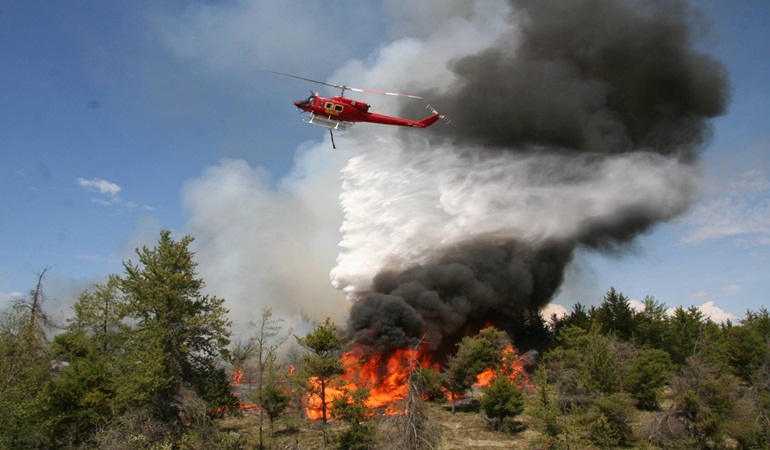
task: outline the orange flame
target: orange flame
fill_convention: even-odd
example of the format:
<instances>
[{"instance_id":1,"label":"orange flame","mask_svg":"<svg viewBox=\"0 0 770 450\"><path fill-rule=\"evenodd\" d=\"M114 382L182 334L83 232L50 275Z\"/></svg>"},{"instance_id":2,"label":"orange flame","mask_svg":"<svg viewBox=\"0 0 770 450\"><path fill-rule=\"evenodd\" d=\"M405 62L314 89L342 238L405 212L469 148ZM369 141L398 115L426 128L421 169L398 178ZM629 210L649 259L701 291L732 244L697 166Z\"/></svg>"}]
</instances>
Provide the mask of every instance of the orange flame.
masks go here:
<instances>
[{"instance_id":1,"label":"orange flame","mask_svg":"<svg viewBox=\"0 0 770 450\"><path fill-rule=\"evenodd\" d=\"M357 346L342 355L341 360L346 371L341 377L341 383L337 385L324 387L327 405L337 399L346 397L351 392L359 388L369 388L369 396L363 404L370 409L383 410L386 415L403 414L396 405L408 395L408 378L411 371L418 366L427 368L430 364L427 356L418 350L406 349L397 349L383 353L375 353L367 354L363 346ZM307 406L306 411L308 418L315 420L322 419L322 406L320 397L316 395L311 395L306 398ZM310 379L314 392L320 391L320 381L316 379Z\"/></svg>"},{"instance_id":2,"label":"orange flame","mask_svg":"<svg viewBox=\"0 0 770 450\"><path fill-rule=\"evenodd\" d=\"M398 405L409 393L408 378L411 371L418 367L429 368L438 371L438 366L432 366L429 355L420 350L398 349L382 353L367 353L364 346L357 346L340 356L346 371L333 386L325 385L325 394L328 415L333 401L342 398L348 398L353 391L359 388L369 388L369 398L363 403L367 408L380 411L387 415L396 415L405 413ZM474 386L485 387L490 386L497 376L505 376L520 387L529 382L524 366L524 361L511 344L504 351L499 369L489 367L477 376L477 382ZM321 382L311 377L310 382L314 393L305 397L307 417L312 420L322 419L322 403L319 395ZM448 394L449 400L461 397Z\"/></svg>"},{"instance_id":3,"label":"orange flame","mask_svg":"<svg viewBox=\"0 0 770 450\"><path fill-rule=\"evenodd\" d=\"M477 380L475 385L481 387L487 387L491 385L496 377L496 373L493 367L489 367L482 372L477 375L476 380Z\"/></svg>"},{"instance_id":4,"label":"orange flame","mask_svg":"<svg viewBox=\"0 0 770 450\"><path fill-rule=\"evenodd\" d=\"M243 373L242 369L234 369L231 376L231 386L235 387L241 384L243 377Z\"/></svg>"},{"instance_id":5,"label":"orange flame","mask_svg":"<svg viewBox=\"0 0 770 450\"><path fill-rule=\"evenodd\" d=\"M486 369L477 375L477 381L475 385L479 387L487 387L492 384L499 374L504 375L512 382L521 388L528 381L526 372L524 366L524 361L512 345L510 345L503 350L502 362L499 369L499 373L492 367Z\"/></svg>"},{"instance_id":6,"label":"orange flame","mask_svg":"<svg viewBox=\"0 0 770 450\"><path fill-rule=\"evenodd\" d=\"M244 374L242 368L234 368L231 375L231 379L230 383L231 387L236 388L245 382L250 383L250 380L244 380ZM257 411L260 409L258 405L254 403L247 403L243 401L239 401L238 405L238 409L246 411ZM232 395L239 399L241 398L241 393L236 392Z\"/></svg>"}]
</instances>

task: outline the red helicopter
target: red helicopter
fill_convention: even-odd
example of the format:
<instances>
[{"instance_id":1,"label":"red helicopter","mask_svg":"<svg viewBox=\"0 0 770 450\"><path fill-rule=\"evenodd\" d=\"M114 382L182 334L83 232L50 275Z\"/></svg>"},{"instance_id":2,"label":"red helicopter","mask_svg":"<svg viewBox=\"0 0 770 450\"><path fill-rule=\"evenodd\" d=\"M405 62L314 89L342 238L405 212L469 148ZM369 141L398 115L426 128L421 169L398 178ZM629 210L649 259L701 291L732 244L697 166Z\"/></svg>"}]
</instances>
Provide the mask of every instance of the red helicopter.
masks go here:
<instances>
[{"instance_id":1,"label":"red helicopter","mask_svg":"<svg viewBox=\"0 0 770 450\"><path fill-rule=\"evenodd\" d=\"M419 121L373 113L369 112L370 104L343 96L346 90L404 97L420 99L421 97L411 95L355 88L344 85L333 84L279 72L269 72L341 89L341 95L326 98L313 91L307 99L293 102L296 107L303 111L308 113L308 118L303 120L308 123L321 126L329 129L331 134L333 147L335 148L332 130L345 130L356 123L360 122L420 128L426 128L441 119L447 123L451 120L441 114L430 105L426 107L431 111L431 115Z\"/></svg>"}]
</instances>

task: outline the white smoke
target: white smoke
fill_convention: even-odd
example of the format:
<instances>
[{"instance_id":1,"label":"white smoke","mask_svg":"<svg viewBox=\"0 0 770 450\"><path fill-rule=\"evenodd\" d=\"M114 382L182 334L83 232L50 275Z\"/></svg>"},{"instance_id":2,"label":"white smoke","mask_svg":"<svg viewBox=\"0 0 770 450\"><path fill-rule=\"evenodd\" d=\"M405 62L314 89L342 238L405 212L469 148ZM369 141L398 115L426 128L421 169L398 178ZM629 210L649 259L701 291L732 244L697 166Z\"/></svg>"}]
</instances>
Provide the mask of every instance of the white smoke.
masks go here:
<instances>
[{"instance_id":1,"label":"white smoke","mask_svg":"<svg viewBox=\"0 0 770 450\"><path fill-rule=\"evenodd\" d=\"M331 151L326 143L299 149L294 171L284 179L273 181L265 169L252 167L243 160L225 160L209 168L199 177L188 182L183 189L183 202L191 216L186 228L195 238L196 260L210 291L227 300L227 305L238 328L257 318L263 306L270 306L278 316L295 317L303 312L315 318L328 316L342 322L348 306L344 297L329 284L328 273L334 262L339 235L338 228L342 218L337 197L339 190L339 172L348 155L343 151Z\"/></svg>"},{"instance_id":2,"label":"white smoke","mask_svg":"<svg viewBox=\"0 0 770 450\"><path fill-rule=\"evenodd\" d=\"M437 146L422 139L411 129L406 140L394 130L378 130L379 139L377 143L359 144L365 152L351 159L343 171L342 204L345 214L341 252L332 274L333 284L352 296L370 289L373 276L383 270L401 270L428 261L437 251L480 236L499 241L515 239L531 246L552 239L577 242L590 226L598 221L611 222L629 211L642 211L650 221L665 221L682 212L690 203L700 177L695 166L652 153L641 152L599 156L589 154L573 155L552 152L547 148L536 148L520 153L506 153L444 143ZM390 1L387 8L403 20L396 31L413 37L399 39L377 51L367 62L352 61L335 73L334 79L352 80L364 86L381 86L397 82L404 89L445 91L451 88L455 76L448 67L455 60L478 53L504 39L508 47L517 41L517 17L507 2L430 3L436 10L414 2ZM433 126L440 136L442 127L452 126L439 123ZM494 92L478 93L493 98Z\"/></svg>"},{"instance_id":3,"label":"white smoke","mask_svg":"<svg viewBox=\"0 0 770 450\"><path fill-rule=\"evenodd\" d=\"M469 239L484 238L493 241L517 240L533 246L548 240L579 241L585 222L608 221L621 211L644 210L659 220L667 220L679 213L689 204L697 179L697 171L690 166L657 155L634 153L593 161L583 156L571 156L534 152L527 154L498 153L491 156L481 149L458 149L446 146L410 151L392 142L387 150L367 152L351 159L343 172L342 206L345 212L341 253L332 277L334 284L352 294L369 291L373 275L385 269L399 271L428 261L438 249L449 248Z\"/></svg>"}]
</instances>

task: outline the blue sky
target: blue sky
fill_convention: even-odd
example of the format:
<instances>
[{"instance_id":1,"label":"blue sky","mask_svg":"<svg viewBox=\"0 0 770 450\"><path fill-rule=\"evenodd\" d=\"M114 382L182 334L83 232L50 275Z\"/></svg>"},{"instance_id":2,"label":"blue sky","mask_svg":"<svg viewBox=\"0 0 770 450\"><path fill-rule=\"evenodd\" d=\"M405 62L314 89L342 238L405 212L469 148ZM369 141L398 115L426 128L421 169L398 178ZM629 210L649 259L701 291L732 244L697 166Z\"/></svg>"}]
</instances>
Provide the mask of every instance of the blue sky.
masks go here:
<instances>
[{"instance_id":1,"label":"blue sky","mask_svg":"<svg viewBox=\"0 0 770 450\"><path fill-rule=\"evenodd\" d=\"M326 130L303 124L290 101L306 97L312 86L264 72L265 68L374 89L393 90L411 68L380 70L382 62L408 55L412 40L440 34L449 10L397 0L377 2L225 1L0 1L0 149L4 158L0 170L2 220L0 224L0 306L34 286L37 272L50 265L45 285L50 309L63 315L78 293L110 273L122 273L121 261L133 258L133 248L154 243L161 228L195 236L201 274L212 292L227 299L237 322L255 317L263 304L273 305L287 316L301 311L343 318L348 300L330 285L328 275L335 264L342 213L339 206L340 171L355 152L356 139L377 140L383 131L372 125L356 126L347 148L345 135L336 140L340 150L331 151ZM671 306L704 305L715 318L736 317L765 305L770 286L770 127L770 49L767 45L770 3L760 0L725 2L696 2L713 26L699 46L725 63L733 90L727 114L714 120L714 137L703 155L700 198L687 213L637 239L631 249L612 255L579 252L556 302L569 309L575 301L597 305L611 285L637 301L649 294ZM386 112L394 112L389 100L366 99ZM450 2L463 11L471 3Z\"/></svg>"}]
</instances>

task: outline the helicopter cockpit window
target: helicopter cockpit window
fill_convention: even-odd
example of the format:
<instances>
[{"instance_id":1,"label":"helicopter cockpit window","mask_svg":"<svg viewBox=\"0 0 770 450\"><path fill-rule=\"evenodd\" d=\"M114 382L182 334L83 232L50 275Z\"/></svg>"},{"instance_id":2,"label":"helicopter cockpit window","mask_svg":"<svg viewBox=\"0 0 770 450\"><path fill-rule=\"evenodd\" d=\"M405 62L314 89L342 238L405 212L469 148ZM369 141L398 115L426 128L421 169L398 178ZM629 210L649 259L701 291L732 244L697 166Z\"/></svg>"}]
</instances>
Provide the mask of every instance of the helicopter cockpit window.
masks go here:
<instances>
[{"instance_id":1,"label":"helicopter cockpit window","mask_svg":"<svg viewBox=\"0 0 770 450\"><path fill-rule=\"evenodd\" d=\"M326 102L324 105L325 109L333 111L340 112L344 109L344 106L342 105L335 104L331 102Z\"/></svg>"}]
</instances>

